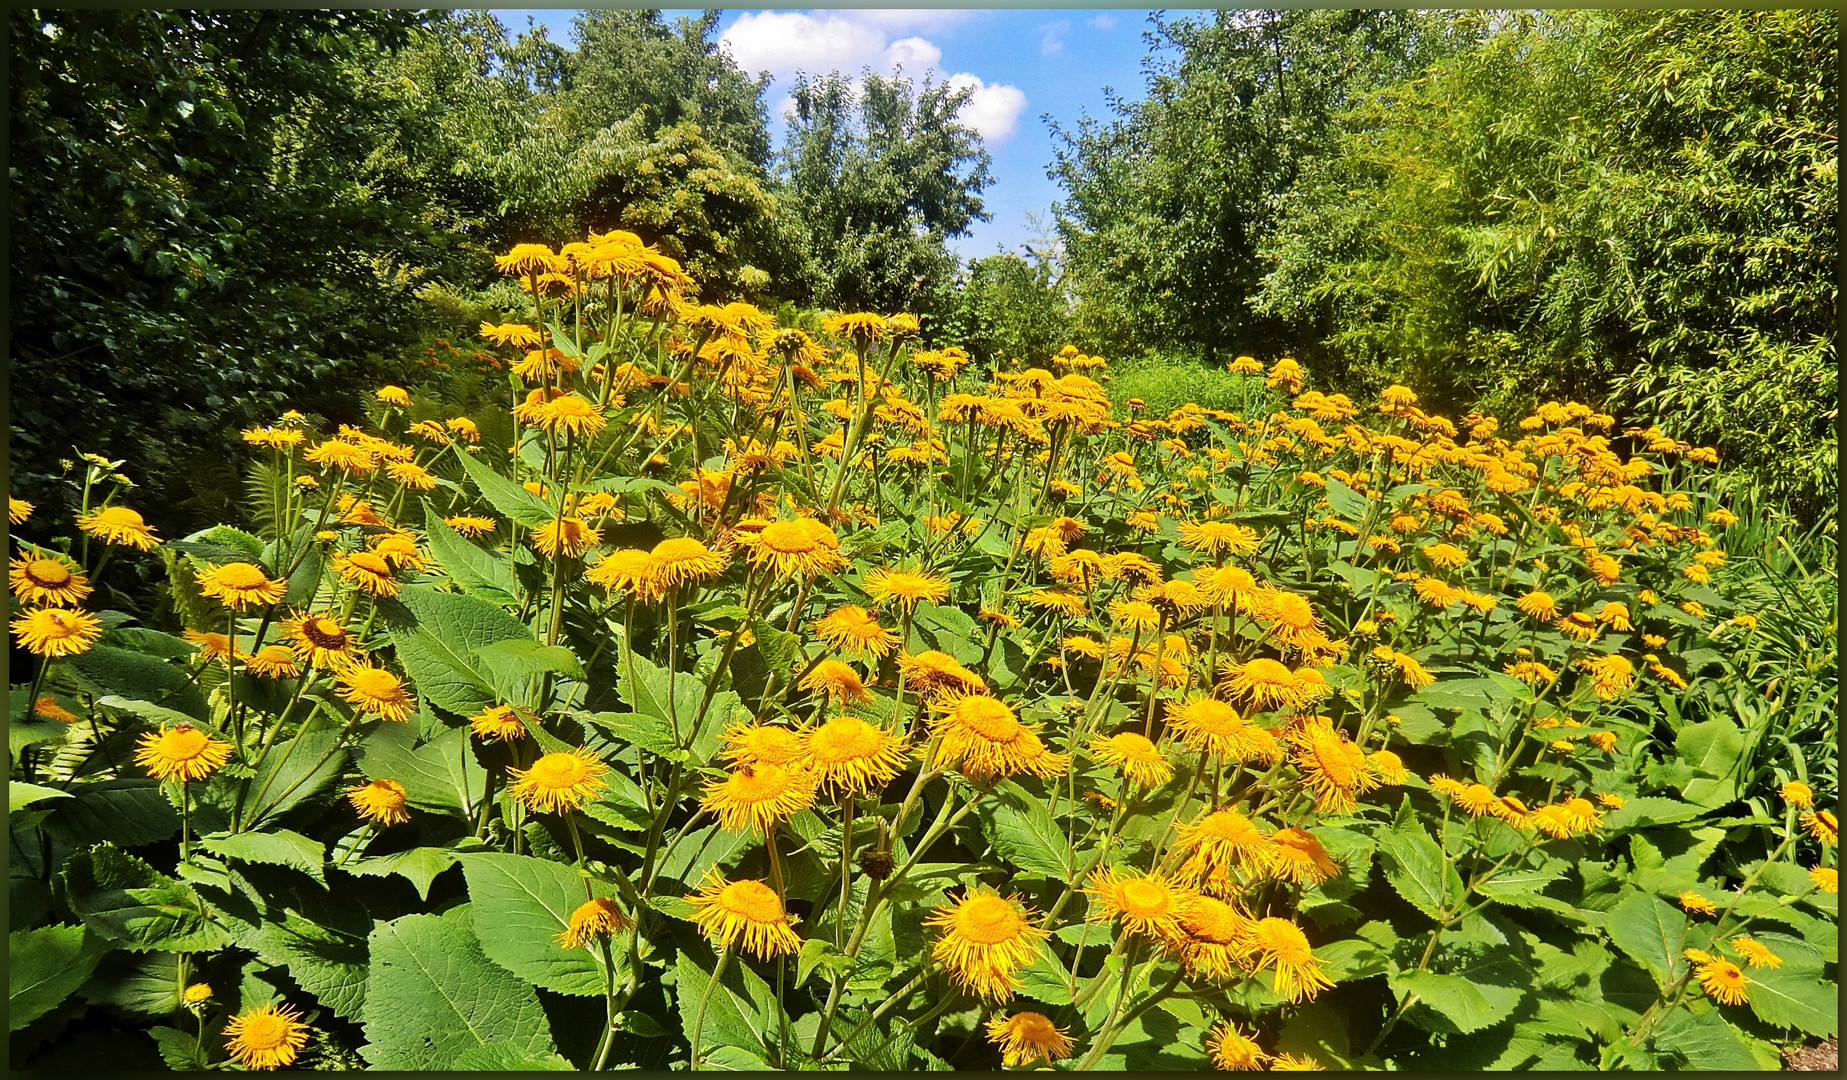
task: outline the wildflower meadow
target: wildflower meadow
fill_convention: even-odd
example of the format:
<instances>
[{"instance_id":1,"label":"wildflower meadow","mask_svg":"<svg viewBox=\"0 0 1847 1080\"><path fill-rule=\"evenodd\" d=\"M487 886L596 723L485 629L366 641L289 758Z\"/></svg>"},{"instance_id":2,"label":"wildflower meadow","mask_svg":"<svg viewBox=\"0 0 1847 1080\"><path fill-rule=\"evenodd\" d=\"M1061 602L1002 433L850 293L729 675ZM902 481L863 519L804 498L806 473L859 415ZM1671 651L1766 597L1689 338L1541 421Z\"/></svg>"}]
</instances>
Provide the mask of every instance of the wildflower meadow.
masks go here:
<instances>
[{"instance_id":1,"label":"wildflower meadow","mask_svg":"<svg viewBox=\"0 0 1847 1080\"><path fill-rule=\"evenodd\" d=\"M976 364L957 346L925 347L911 314L835 312L804 328L743 302L705 303L679 261L618 229L558 247L518 243L495 262L524 300L401 385L377 386L362 425L286 410L245 431L248 520L164 536L139 513L134 463L87 454L66 473L80 510L11 554L10 1013L13 1036L88 1030L96 1046L150 1044L171 1069L1778 1069L1779 1050L1838 1032L1834 581L1761 517L1723 497L1715 451L1574 402L1547 401L1517 422L1427 413L1403 385L1363 401L1317 389L1287 355L1223 364L1236 404L1153 409L1110 392L1111 362L1066 345L1046 364ZM157 581L172 631L114 609L93 583L124 562ZM12 498L15 526L46 511Z\"/></svg>"}]
</instances>

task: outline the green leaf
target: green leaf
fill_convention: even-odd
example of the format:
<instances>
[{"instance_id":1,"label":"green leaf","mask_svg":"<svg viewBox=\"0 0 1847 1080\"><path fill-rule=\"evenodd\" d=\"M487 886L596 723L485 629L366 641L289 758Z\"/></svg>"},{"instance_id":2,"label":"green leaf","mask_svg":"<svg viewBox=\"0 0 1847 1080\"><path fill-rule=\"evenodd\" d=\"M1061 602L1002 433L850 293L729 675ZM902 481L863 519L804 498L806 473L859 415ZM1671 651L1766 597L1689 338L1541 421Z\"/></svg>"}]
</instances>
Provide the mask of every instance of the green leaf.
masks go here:
<instances>
[{"instance_id":1,"label":"green leaf","mask_svg":"<svg viewBox=\"0 0 1847 1080\"><path fill-rule=\"evenodd\" d=\"M1675 756L1691 765L1698 776L1687 783L1682 793L1688 800L1705 807L1719 806L1732 800L1737 792L1733 774L1740 763L1745 745L1744 734L1733 721L1724 717L1685 726L1675 736Z\"/></svg>"},{"instance_id":2,"label":"green leaf","mask_svg":"<svg viewBox=\"0 0 1847 1080\"><path fill-rule=\"evenodd\" d=\"M255 937L238 943L252 949L267 963L286 967L294 981L336 1014L352 1021L360 1021L368 977L368 939L362 927L370 922L368 917L352 919L361 927L329 925L290 910L278 921L266 918Z\"/></svg>"},{"instance_id":3,"label":"green leaf","mask_svg":"<svg viewBox=\"0 0 1847 1080\"><path fill-rule=\"evenodd\" d=\"M1430 707L1487 712L1493 704L1531 701L1531 689L1519 680L1502 674L1491 672L1479 677L1455 679L1443 679L1421 689L1411 696L1411 700Z\"/></svg>"},{"instance_id":4,"label":"green leaf","mask_svg":"<svg viewBox=\"0 0 1847 1080\"><path fill-rule=\"evenodd\" d=\"M607 786L596 799L586 804L585 813L598 821L624 831L644 831L651 826L653 818L646 805L644 792L637 783L618 769L606 775Z\"/></svg>"},{"instance_id":5,"label":"green leaf","mask_svg":"<svg viewBox=\"0 0 1847 1080\"><path fill-rule=\"evenodd\" d=\"M163 1016L181 1008L179 966L185 960L181 955L166 953L135 954L118 950L104 957L94 974L78 992L86 1001L148 1016Z\"/></svg>"},{"instance_id":6,"label":"green leaf","mask_svg":"<svg viewBox=\"0 0 1847 1080\"><path fill-rule=\"evenodd\" d=\"M324 559L320 545L311 543L309 526L305 526L295 542L298 548L302 544L311 544L302 555L300 563L289 578L283 604L292 609L305 609L313 607L316 596L322 583Z\"/></svg>"},{"instance_id":7,"label":"green leaf","mask_svg":"<svg viewBox=\"0 0 1847 1080\"><path fill-rule=\"evenodd\" d=\"M8 785L9 801L9 815L33 803L46 799L72 797L70 792L54 788L44 787L13 779Z\"/></svg>"},{"instance_id":8,"label":"green leaf","mask_svg":"<svg viewBox=\"0 0 1847 1080\"><path fill-rule=\"evenodd\" d=\"M1640 892L1632 892L1611 910L1605 929L1614 945L1642 965L1663 988L1678 977L1681 954L1685 946L1687 922L1684 914L1655 896Z\"/></svg>"},{"instance_id":9,"label":"green leaf","mask_svg":"<svg viewBox=\"0 0 1847 1080\"><path fill-rule=\"evenodd\" d=\"M270 832L250 832L202 837L199 842L205 849L225 857L255 863L286 866L302 871L324 885L325 845L299 833L284 829Z\"/></svg>"},{"instance_id":10,"label":"green leaf","mask_svg":"<svg viewBox=\"0 0 1847 1080\"><path fill-rule=\"evenodd\" d=\"M468 854L460 858L476 920L495 931L481 941L488 958L531 984L557 993L586 996L604 994L606 976L600 948L563 948L556 939L569 925L572 913L589 899L586 887L590 880L571 867L547 860L509 854Z\"/></svg>"},{"instance_id":11,"label":"green leaf","mask_svg":"<svg viewBox=\"0 0 1847 1080\"><path fill-rule=\"evenodd\" d=\"M584 672L576 656L566 647L559 645L544 646L527 639L512 639L497 642L471 650L478 659L478 670L484 671L501 700L522 702L534 700L536 679L546 673L559 673L578 680L584 679Z\"/></svg>"},{"instance_id":12,"label":"green leaf","mask_svg":"<svg viewBox=\"0 0 1847 1080\"><path fill-rule=\"evenodd\" d=\"M1016 783L1008 780L998 789L1001 799L981 799L976 812L982 823L984 832L999 855L1022 870L1047 874L1059 880L1069 880L1073 874L1072 853L1063 831L1042 800L1034 798Z\"/></svg>"},{"instance_id":13,"label":"green leaf","mask_svg":"<svg viewBox=\"0 0 1847 1080\"><path fill-rule=\"evenodd\" d=\"M468 477L473 481L484 497L500 514L530 528L541 528L553 522L556 516L555 508L550 506L522 486L502 476L455 443L453 456L459 461Z\"/></svg>"},{"instance_id":14,"label":"green leaf","mask_svg":"<svg viewBox=\"0 0 1847 1080\"><path fill-rule=\"evenodd\" d=\"M458 920L436 915L409 915L375 928L367 943L371 964L365 990L364 1029L368 1043L360 1051L372 1068L387 1070L433 1070L449 1068L470 1048L501 1043L517 1051L541 1057L556 1052L544 1013L533 987L488 961L474 935Z\"/></svg>"},{"instance_id":15,"label":"green leaf","mask_svg":"<svg viewBox=\"0 0 1847 1080\"><path fill-rule=\"evenodd\" d=\"M89 928L133 951L206 952L231 944L231 935L211 918L198 894L189 885L160 874L145 862L105 843L69 857L60 873L67 904Z\"/></svg>"},{"instance_id":16,"label":"green leaf","mask_svg":"<svg viewBox=\"0 0 1847 1080\"><path fill-rule=\"evenodd\" d=\"M1697 1014L1685 1009L1676 1009L1663 1019L1652 1040L1657 1052L1671 1053L1680 1058L1692 1069L1729 1071L1738 1070L1756 1071L1761 1068L1744 1039L1725 1019L1719 1009L1712 1008Z\"/></svg>"},{"instance_id":17,"label":"green leaf","mask_svg":"<svg viewBox=\"0 0 1847 1080\"><path fill-rule=\"evenodd\" d=\"M8 960L9 992L9 1031L18 1031L62 1002L87 980L99 961L111 948L109 943L83 926L55 925L10 934Z\"/></svg>"},{"instance_id":18,"label":"green leaf","mask_svg":"<svg viewBox=\"0 0 1847 1080\"><path fill-rule=\"evenodd\" d=\"M430 741L419 743L417 725L406 723L382 723L358 746L360 768L368 780L392 779L404 787L409 804L415 809L450 815L464 816L486 796L486 771L479 763L468 726L449 727Z\"/></svg>"},{"instance_id":19,"label":"green leaf","mask_svg":"<svg viewBox=\"0 0 1847 1080\"><path fill-rule=\"evenodd\" d=\"M675 745L668 721L657 716L639 713L602 712L589 717L590 721L611 736L633 744L650 753L676 762L685 760L690 756Z\"/></svg>"},{"instance_id":20,"label":"green leaf","mask_svg":"<svg viewBox=\"0 0 1847 1080\"><path fill-rule=\"evenodd\" d=\"M710 991L703 1020L701 1043L702 1050L727 1046L742 1048L754 1054L761 1054L766 1047L760 1030L761 1022L755 1010L744 998L721 980L717 986L711 986L710 975L684 952L677 956L675 995L683 1031L690 1042L701 999Z\"/></svg>"},{"instance_id":21,"label":"green leaf","mask_svg":"<svg viewBox=\"0 0 1847 1080\"><path fill-rule=\"evenodd\" d=\"M1415 995L1414 1007L1406 1017L1425 1030L1466 1034L1489 1026L1509 1017L1523 995L1520 989L1475 982L1467 976L1414 970L1387 976L1393 991L1401 996Z\"/></svg>"},{"instance_id":22,"label":"green leaf","mask_svg":"<svg viewBox=\"0 0 1847 1080\"><path fill-rule=\"evenodd\" d=\"M117 695L123 698L168 706L196 720L209 718L205 696L180 667L140 652L99 644L65 662L73 668L83 689L98 696Z\"/></svg>"},{"instance_id":23,"label":"green leaf","mask_svg":"<svg viewBox=\"0 0 1847 1080\"><path fill-rule=\"evenodd\" d=\"M1604 833L1611 835L1627 830L1654 825L1676 823L1693 819L1703 812L1702 807L1674 799L1650 796L1628 798L1623 807L1608 812L1604 818Z\"/></svg>"},{"instance_id":24,"label":"green leaf","mask_svg":"<svg viewBox=\"0 0 1847 1080\"><path fill-rule=\"evenodd\" d=\"M318 709L281 746L276 746L251 777L242 826L244 830L257 828L317 796L341 777L347 768L347 751L341 746L341 733Z\"/></svg>"},{"instance_id":25,"label":"green leaf","mask_svg":"<svg viewBox=\"0 0 1847 1080\"><path fill-rule=\"evenodd\" d=\"M449 1067L458 1071L577 1071L576 1067L567 1059L556 1053L541 1055L518 1049L503 1043L476 1045L464 1051Z\"/></svg>"},{"instance_id":26,"label":"green leaf","mask_svg":"<svg viewBox=\"0 0 1847 1080\"><path fill-rule=\"evenodd\" d=\"M1455 868L1444 861L1441 850L1412 809L1408 795L1402 803L1393 827L1379 834L1379 846L1387 879L1405 900L1440 923L1464 898L1464 885Z\"/></svg>"},{"instance_id":27,"label":"green leaf","mask_svg":"<svg viewBox=\"0 0 1847 1080\"><path fill-rule=\"evenodd\" d=\"M499 605L514 606L518 603L518 588L510 561L504 556L476 545L445 524L440 516L425 499L425 526L431 556L449 576L456 586L468 594Z\"/></svg>"},{"instance_id":28,"label":"green leaf","mask_svg":"<svg viewBox=\"0 0 1847 1080\"><path fill-rule=\"evenodd\" d=\"M669 734L674 730L671 721L676 718L682 740L690 732L705 692L705 680L691 673L681 672L671 678L666 668L656 666L640 655L621 660L620 695L638 713L669 720ZM709 705L698 742L690 748L693 761L709 762L716 756L720 743L720 733L735 722L750 717L737 695L729 690L718 692ZM634 679L630 680L626 667L633 663Z\"/></svg>"},{"instance_id":29,"label":"green leaf","mask_svg":"<svg viewBox=\"0 0 1847 1080\"><path fill-rule=\"evenodd\" d=\"M532 631L492 603L468 595L438 592L424 586L408 586L401 591L398 605L383 608L392 624L389 634L408 673L426 702L464 717L498 701L497 689L474 655L474 650L503 640L532 640Z\"/></svg>"},{"instance_id":30,"label":"green leaf","mask_svg":"<svg viewBox=\"0 0 1847 1080\"><path fill-rule=\"evenodd\" d=\"M205 1070L207 1063L194 1035L170 1027L158 1026L151 1029L149 1034L156 1041L162 1060L174 1071L190 1072Z\"/></svg>"},{"instance_id":31,"label":"green leaf","mask_svg":"<svg viewBox=\"0 0 1847 1080\"><path fill-rule=\"evenodd\" d=\"M1335 477L1326 477L1326 486L1325 493L1331 508L1338 514L1356 523L1363 519L1369 505L1369 500Z\"/></svg>"},{"instance_id":32,"label":"green leaf","mask_svg":"<svg viewBox=\"0 0 1847 1080\"><path fill-rule=\"evenodd\" d=\"M1747 988L1747 1002L1758 1018L1766 1023L1779 1028L1795 1028L1813 1036L1828 1038L1838 1034L1839 993L1836 986L1792 965L1781 968L1749 969L1747 976L1753 985Z\"/></svg>"},{"instance_id":33,"label":"green leaf","mask_svg":"<svg viewBox=\"0 0 1847 1080\"><path fill-rule=\"evenodd\" d=\"M456 864L457 858L455 854L443 848L419 847L387 855L362 859L341 868L348 873L363 877L398 875L412 883L421 898L427 900L430 887L436 877Z\"/></svg>"}]
</instances>

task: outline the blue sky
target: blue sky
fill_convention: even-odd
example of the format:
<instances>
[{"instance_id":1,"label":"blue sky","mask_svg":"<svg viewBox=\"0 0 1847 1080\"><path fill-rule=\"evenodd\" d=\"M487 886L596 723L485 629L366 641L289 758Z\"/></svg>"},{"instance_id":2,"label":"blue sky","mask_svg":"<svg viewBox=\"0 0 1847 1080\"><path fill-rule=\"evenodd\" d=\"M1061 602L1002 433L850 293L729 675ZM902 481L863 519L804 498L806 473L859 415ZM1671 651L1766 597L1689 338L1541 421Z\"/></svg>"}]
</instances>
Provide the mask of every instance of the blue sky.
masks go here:
<instances>
[{"instance_id":1,"label":"blue sky","mask_svg":"<svg viewBox=\"0 0 1847 1080\"><path fill-rule=\"evenodd\" d=\"M1061 191L1045 172L1053 156L1053 137L1042 115L1071 128L1082 114L1106 114L1105 87L1129 98L1141 97L1148 10L1061 10L815 9L811 10L726 10L720 24L721 40L746 71L768 70L774 77L766 98L774 119L788 98L789 77L796 71L857 73L867 66L883 71L900 62L907 74L921 78L927 71L975 90L962 118L984 134L995 180L983 196L993 221L975 224L970 236L951 242L966 257L1008 250L1034 237L1028 214L1046 214ZM529 17L548 26L552 39L569 45L572 11L495 9L494 13L514 34L527 28Z\"/></svg>"}]
</instances>

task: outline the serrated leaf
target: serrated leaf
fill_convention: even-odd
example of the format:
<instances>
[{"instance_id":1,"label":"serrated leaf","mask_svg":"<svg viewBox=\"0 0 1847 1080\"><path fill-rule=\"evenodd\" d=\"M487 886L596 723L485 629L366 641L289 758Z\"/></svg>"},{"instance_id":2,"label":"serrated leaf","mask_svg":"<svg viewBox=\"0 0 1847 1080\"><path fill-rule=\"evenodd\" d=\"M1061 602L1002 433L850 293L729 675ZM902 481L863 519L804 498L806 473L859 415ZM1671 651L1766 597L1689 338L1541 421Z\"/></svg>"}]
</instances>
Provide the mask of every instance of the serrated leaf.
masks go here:
<instances>
[{"instance_id":1,"label":"serrated leaf","mask_svg":"<svg viewBox=\"0 0 1847 1080\"><path fill-rule=\"evenodd\" d=\"M1760 1068L1748 1045L1717 1008L1712 1008L1697 1014L1685 1009L1674 1010L1660 1025L1652 1039L1656 1052L1671 1053L1680 1058L1693 1070L1756 1070Z\"/></svg>"},{"instance_id":2,"label":"serrated leaf","mask_svg":"<svg viewBox=\"0 0 1847 1080\"><path fill-rule=\"evenodd\" d=\"M1834 1037L1838 1032L1839 993L1836 986L1805 971L1788 967L1750 969L1746 975L1752 984L1747 989L1747 1003L1759 1019L1775 1027L1798 1029L1810 1035L1825 1038Z\"/></svg>"},{"instance_id":3,"label":"serrated leaf","mask_svg":"<svg viewBox=\"0 0 1847 1080\"><path fill-rule=\"evenodd\" d=\"M243 861L284 866L303 871L320 883L325 884L324 865L327 857L324 844L292 831L284 829L270 832L251 832L203 837L199 841L202 847L219 855Z\"/></svg>"},{"instance_id":4,"label":"serrated leaf","mask_svg":"<svg viewBox=\"0 0 1847 1080\"><path fill-rule=\"evenodd\" d=\"M1388 976L1390 987L1402 998L1406 995L1415 995L1414 1008L1406 1015L1410 1021L1426 1030L1467 1034L1495 1024L1509 1016L1523 995L1521 989L1477 982L1465 976L1412 970Z\"/></svg>"},{"instance_id":5,"label":"serrated leaf","mask_svg":"<svg viewBox=\"0 0 1847 1080\"><path fill-rule=\"evenodd\" d=\"M463 717L497 702L497 690L473 650L506 640L532 640L532 631L491 602L467 595L439 592L424 586L407 586L400 592L398 605L384 607L391 625L389 633L401 660L425 701Z\"/></svg>"},{"instance_id":6,"label":"serrated leaf","mask_svg":"<svg viewBox=\"0 0 1847 1080\"><path fill-rule=\"evenodd\" d=\"M457 919L431 915L408 915L374 929L367 944L370 960L363 1013L367 1044L360 1051L372 1068L388 1070L432 1070L450 1068L468 1049L501 1043L519 1052L542 1057L556 1052L546 1018L533 987L488 961L473 933Z\"/></svg>"},{"instance_id":7,"label":"serrated leaf","mask_svg":"<svg viewBox=\"0 0 1847 1080\"><path fill-rule=\"evenodd\" d=\"M1605 929L1614 944L1648 971L1664 988L1680 974L1681 954L1685 946L1687 922L1684 914L1653 895L1634 891L1612 909Z\"/></svg>"},{"instance_id":8,"label":"serrated leaf","mask_svg":"<svg viewBox=\"0 0 1847 1080\"><path fill-rule=\"evenodd\" d=\"M541 528L555 521L556 510L520 485L504 477L456 444L454 448L454 455L483 496L500 514L529 528Z\"/></svg>"},{"instance_id":9,"label":"serrated leaf","mask_svg":"<svg viewBox=\"0 0 1847 1080\"><path fill-rule=\"evenodd\" d=\"M676 959L676 999L683 1032L690 1042L701 999L707 1000L701 1031L702 1056L707 1048L731 1046L759 1055L766 1048L762 1035L762 1021L751 1004L722 980L713 987L709 974L682 951Z\"/></svg>"},{"instance_id":10,"label":"serrated leaf","mask_svg":"<svg viewBox=\"0 0 1847 1080\"><path fill-rule=\"evenodd\" d=\"M352 875L365 877L395 875L403 877L415 887L420 898L427 900L430 887L436 877L456 864L457 858L453 852L443 848L419 847L387 855L362 859L341 868Z\"/></svg>"},{"instance_id":11,"label":"serrated leaf","mask_svg":"<svg viewBox=\"0 0 1847 1080\"><path fill-rule=\"evenodd\" d=\"M259 827L317 796L345 773L348 752L342 747L341 732L317 710L284 745L273 747L249 782L249 800L244 804L242 828L247 830Z\"/></svg>"},{"instance_id":12,"label":"serrated leaf","mask_svg":"<svg viewBox=\"0 0 1847 1080\"><path fill-rule=\"evenodd\" d=\"M156 1043L163 1061L174 1071L188 1072L205 1070L207 1064L194 1035L170 1027L158 1026L151 1029L149 1033Z\"/></svg>"},{"instance_id":13,"label":"serrated leaf","mask_svg":"<svg viewBox=\"0 0 1847 1080\"><path fill-rule=\"evenodd\" d=\"M418 742L417 725L405 723L380 724L358 747L359 766L368 780L392 779L404 787L408 803L413 809L449 815L465 815L486 797L487 773L479 762L466 725L445 729L429 742Z\"/></svg>"},{"instance_id":14,"label":"serrated leaf","mask_svg":"<svg viewBox=\"0 0 1847 1080\"><path fill-rule=\"evenodd\" d=\"M584 672L576 656L566 647L559 645L546 646L527 639L509 639L478 647L472 650L478 662L477 669L484 672L502 701L533 701L535 679L547 673L559 673L578 680L584 679Z\"/></svg>"},{"instance_id":15,"label":"serrated leaf","mask_svg":"<svg viewBox=\"0 0 1847 1080\"><path fill-rule=\"evenodd\" d=\"M143 653L100 644L66 661L76 673L83 688L98 696L115 695L125 699L169 706L197 722L209 717L205 696L179 667Z\"/></svg>"},{"instance_id":16,"label":"serrated leaf","mask_svg":"<svg viewBox=\"0 0 1847 1080\"><path fill-rule=\"evenodd\" d=\"M1464 885L1454 867L1443 860L1441 849L1412 810L1407 795L1392 828L1379 834L1379 846L1387 879L1404 899L1435 920L1442 921L1464 897Z\"/></svg>"},{"instance_id":17,"label":"serrated leaf","mask_svg":"<svg viewBox=\"0 0 1847 1080\"><path fill-rule=\"evenodd\" d=\"M1061 880L1069 880L1073 873L1071 850L1062 829L1041 800L1034 799L1016 783L1007 781L999 789L1000 799L983 799L975 811L982 822L983 830L999 855L1023 870L1052 875Z\"/></svg>"},{"instance_id":18,"label":"serrated leaf","mask_svg":"<svg viewBox=\"0 0 1847 1080\"><path fill-rule=\"evenodd\" d=\"M1695 818L1705 811L1699 806L1678 800L1652 796L1641 796L1628 799L1623 807L1608 812L1604 818L1604 833L1611 835L1627 830L1654 825L1677 823Z\"/></svg>"},{"instance_id":19,"label":"serrated leaf","mask_svg":"<svg viewBox=\"0 0 1847 1080\"><path fill-rule=\"evenodd\" d=\"M64 1001L88 979L100 960L111 948L110 943L84 926L55 925L9 934L8 970L9 984L9 1030L17 1032Z\"/></svg>"},{"instance_id":20,"label":"serrated leaf","mask_svg":"<svg viewBox=\"0 0 1847 1080\"><path fill-rule=\"evenodd\" d=\"M33 803L48 799L72 797L71 792L37 785L18 780L13 780L8 783L9 807L9 815Z\"/></svg>"},{"instance_id":21,"label":"serrated leaf","mask_svg":"<svg viewBox=\"0 0 1847 1080\"><path fill-rule=\"evenodd\" d=\"M588 996L604 994L606 977L600 948L563 948L556 939L569 925L573 912L591 897L590 880L569 866L543 859L507 854L468 854L460 858L478 925L491 926L494 932L482 939L482 947L489 959L530 983L557 993Z\"/></svg>"},{"instance_id":22,"label":"serrated leaf","mask_svg":"<svg viewBox=\"0 0 1847 1080\"><path fill-rule=\"evenodd\" d=\"M473 1046L463 1052L449 1067L458 1071L577 1071L576 1067L567 1059L556 1053L538 1055L500 1043Z\"/></svg>"},{"instance_id":23,"label":"serrated leaf","mask_svg":"<svg viewBox=\"0 0 1847 1080\"><path fill-rule=\"evenodd\" d=\"M284 913L280 921L266 919L253 938L239 943L254 949L264 961L286 967L296 982L337 1015L356 1022L361 1018L368 973L367 935L350 927L329 926L292 911Z\"/></svg>"},{"instance_id":24,"label":"serrated leaf","mask_svg":"<svg viewBox=\"0 0 1847 1080\"><path fill-rule=\"evenodd\" d=\"M92 976L78 992L86 1001L148 1016L161 1016L181 1008L179 968L184 958L178 954L158 953L135 954L117 950L104 957Z\"/></svg>"},{"instance_id":25,"label":"serrated leaf","mask_svg":"<svg viewBox=\"0 0 1847 1080\"><path fill-rule=\"evenodd\" d=\"M518 589L511 563L506 557L483 548L463 537L443 521L426 500L424 527L429 540L430 554L458 587L468 594L499 605L513 606L518 603Z\"/></svg>"},{"instance_id":26,"label":"serrated leaf","mask_svg":"<svg viewBox=\"0 0 1847 1080\"><path fill-rule=\"evenodd\" d=\"M223 927L209 919L203 903L191 886L155 871L150 865L106 843L70 856L60 873L67 904L89 928L131 950L206 952L231 944L231 936Z\"/></svg>"}]
</instances>

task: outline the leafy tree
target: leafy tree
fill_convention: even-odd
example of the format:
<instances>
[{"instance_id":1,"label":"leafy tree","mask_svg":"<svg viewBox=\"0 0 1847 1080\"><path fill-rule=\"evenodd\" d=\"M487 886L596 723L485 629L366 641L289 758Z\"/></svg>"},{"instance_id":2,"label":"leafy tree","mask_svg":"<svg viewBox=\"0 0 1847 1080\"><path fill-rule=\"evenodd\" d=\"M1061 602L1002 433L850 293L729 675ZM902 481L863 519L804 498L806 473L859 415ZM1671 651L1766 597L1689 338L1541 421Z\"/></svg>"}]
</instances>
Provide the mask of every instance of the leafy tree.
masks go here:
<instances>
[{"instance_id":1,"label":"leafy tree","mask_svg":"<svg viewBox=\"0 0 1847 1080\"><path fill-rule=\"evenodd\" d=\"M1139 352L1149 348L1215 354L1275 348L1278 322L1252 315L1247 303L1265 271L1258 249L1275 227L1279 205L1306 163L1329 151L1335 141L1334 118L1364 90L1403 80L1479 31L1480 17L1376 10L1221 11L1210 21L1154 19L1146 98L1137 102L1110 96L1111 120L1083 117L1074 130L1053 129L1061 140L1051 172L1067 192L1058 209L1082 331L1116 351Z\"/></svg>"},{"instance_id":2,"label":"leafy tree","mask_svg":"<svg viewBox=\"0 0 1847 1080\"><path fill-rule=\"evenodd\" d=\"M957 344L967 349L978 365L992 365L1017 360L1024 364L1043 365L1071 338L1069 307L1053 260L1003 253L972 260L958 278L954 301L933 331L943 344Z\"/></svg>"},{"instance_id":3,"label":"leafy tree","mask_svg":"<svg viewBox=\"0 0 1847 1080\"><path fill-rule=\"evenodd\" d=\"M925 80L920 87L904 76L882 77L867 71L857 87L840 74L798 77L793 88L794 113L782 154L782 172L788 196L799 209L814 284L812 301L839 309L889 311L931 309L954 273L955 257L946 247L947 238L966 235L972 222L989 220L979 195L991 184L990 160L979 135L956 118L973 90Z\"/></svg>"},{"instance_id":4,"label":"leafy tree","mask_svg":"<svg viewBox=\"0 0 1847 1080\"><path fill-rule=\"evenodd\" d=\"M1257 307L1326 342L1310 358L1324 368L1407 381L1441 408L1476 401L1507 413L1552 396L1605 401L1627 422L1660 421L1759 469L1772 491L1813 513L1832 501L1836 457L1834 335L1836 286L1819 268L1837 259L1835 21L1819 11L1703 13L1607 12L1519 16L1477 47L1436 64L1425 77L1373 95L1345 122L1339 149L1303 179L1265 253L1275 262Z\"/></svg>"},{"instance_id":5,"label":"leafy tree","mask_svg":"<svg viewBox=\"0 0 1847 1080\"><path fill-rule=\"evenodd\" d=\"M9 13L11 132L11 443L14 490L59 508L72 494L53 480L75 448L133 459L151 521L175 528L200 512L221 513L227 493L186 474L200 462L223 462L236 444L235 425L272 416L288 402L305 408L344 412L349 380L405 339L412 305L404 251L422 230L415 207L382 197L368 185L366 165L384 106L355 83L349 62L363 51L396 47L414 17L387 11L132 11L15 9Z\"/></svg>"}]
</instances>

